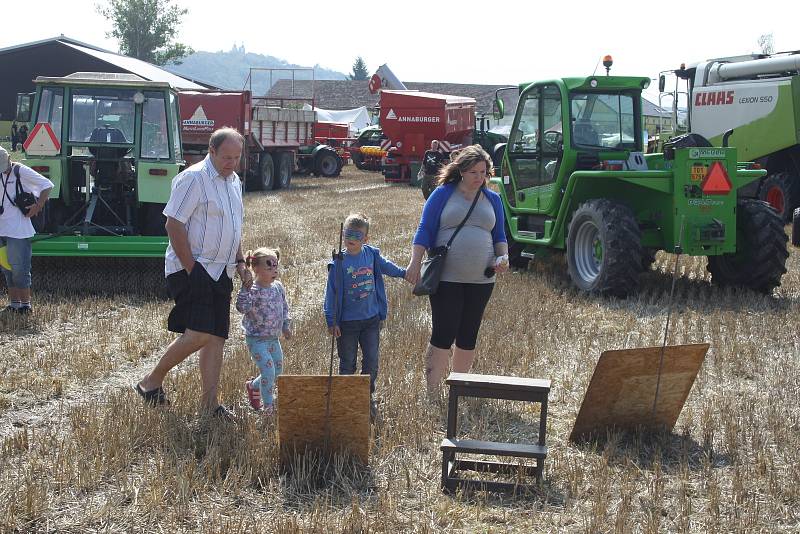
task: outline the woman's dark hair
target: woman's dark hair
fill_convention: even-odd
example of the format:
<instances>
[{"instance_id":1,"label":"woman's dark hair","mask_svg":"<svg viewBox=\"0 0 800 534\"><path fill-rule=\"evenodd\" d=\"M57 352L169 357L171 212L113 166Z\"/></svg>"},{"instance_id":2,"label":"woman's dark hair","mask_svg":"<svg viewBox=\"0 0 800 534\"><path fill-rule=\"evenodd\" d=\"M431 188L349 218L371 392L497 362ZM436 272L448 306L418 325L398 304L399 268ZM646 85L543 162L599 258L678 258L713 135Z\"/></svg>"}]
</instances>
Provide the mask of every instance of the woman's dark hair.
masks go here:
<instances>
[{"instance_id":1,"label":"woman's dark hair","mask_svg":"<svg viewBox=\"0 0 800 534\"><path fill-rule=\"evenodd\" d=\"M458 183L462 178L461 173L466 170L483 161L486 163L487 173L489 176L493 176L493 166L491 156L479 145L475 144L453 152L451 155L451 162L442 168L437 175L437 185L444 185L450 183Z\"/></svg>"}]
</instances>

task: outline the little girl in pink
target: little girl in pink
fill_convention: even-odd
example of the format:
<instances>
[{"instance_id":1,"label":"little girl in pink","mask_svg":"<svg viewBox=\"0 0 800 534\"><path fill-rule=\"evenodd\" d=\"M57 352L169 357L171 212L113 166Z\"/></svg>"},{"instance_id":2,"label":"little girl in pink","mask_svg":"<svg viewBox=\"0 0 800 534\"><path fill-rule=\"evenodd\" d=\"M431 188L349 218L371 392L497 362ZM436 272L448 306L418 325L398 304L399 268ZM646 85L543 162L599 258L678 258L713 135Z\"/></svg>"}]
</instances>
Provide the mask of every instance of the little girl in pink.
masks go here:
<instances>
[{"instance_id":1,"label":"little girl in pink","mask_svg":"<svg viewBox=\"0 0 800 534\"><path fill-rule=\"evenodd\" d=\"M250 354L261 374L257 377L252 377L245 382L245 389L251 406L256 410L264 410L265 415L273 415L273 392L276 378L280 375L283 369L283 354L279 339L281 332L286 339L291 339L291 319L284 287L278 279L279 250L263 247L246 253L246 264L254 272L254 282L249 289L242 287L237 295L236 309L243 314L242 324Z\"/></svg>"}]
</instances>

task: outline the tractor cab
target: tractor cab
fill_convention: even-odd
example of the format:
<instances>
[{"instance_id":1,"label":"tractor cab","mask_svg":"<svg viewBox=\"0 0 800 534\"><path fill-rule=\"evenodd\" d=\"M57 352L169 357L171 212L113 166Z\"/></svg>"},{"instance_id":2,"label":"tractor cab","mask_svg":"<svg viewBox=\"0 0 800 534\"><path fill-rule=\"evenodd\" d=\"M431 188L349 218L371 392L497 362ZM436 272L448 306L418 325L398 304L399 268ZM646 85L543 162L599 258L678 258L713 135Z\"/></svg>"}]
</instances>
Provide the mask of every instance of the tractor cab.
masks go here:
<instances>
[{"instance_id":1,"label":"tractor cab","mask_svg":"<svg viewBox=\"0 0 800 534\"><path fill-rule=\"evenodd\" d=\"M650 81L645 78L590 77L553 80L520 86L520 96L505 155L504 184L509 201L516 207L544 214L558 209L565 180L576 170L589 170L605 165L627 163L632 153L641 153L643 142L641 119L641 89Z\"/></svg>"},{"instance_id":2,"label":"tractor cab","mask_svg":"<svg viewBox=\"0 0 800 534\"><path fill-rule=\"evenodd\" d=\"M38 233L49 234L48 239L36 239L33 255L140 256L158 256L164 253L166 242L162 210L169 197L171 181L183 165L178 120L177 94L168 83L148 81L131 74L103 73L76 73L65 77L40 77L35 80L36 90L33 102L20 97L17 101L30 106L31 126L26 147L26 164L49 178L55 184L46 208L35 223Z\"/></svg>"}]
</instances>

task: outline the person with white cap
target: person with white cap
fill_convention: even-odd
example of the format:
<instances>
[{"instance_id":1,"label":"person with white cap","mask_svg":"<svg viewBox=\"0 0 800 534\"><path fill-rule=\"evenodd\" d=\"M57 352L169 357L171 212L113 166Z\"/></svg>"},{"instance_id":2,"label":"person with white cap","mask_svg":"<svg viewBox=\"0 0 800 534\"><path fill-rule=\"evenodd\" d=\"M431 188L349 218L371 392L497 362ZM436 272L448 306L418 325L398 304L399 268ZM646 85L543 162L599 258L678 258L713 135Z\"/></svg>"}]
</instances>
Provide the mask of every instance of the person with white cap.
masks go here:
<instances>
[{"instance_id":1,"label":"person with white cap","mask_svg":"<svg viewBox=\"0 0 800 534\"><path fill-rule=\"evenodd\" d=\"M0 185L2 189L0 203L0 247L5 247L10 270L1 265L8 289L9 304L4 311L26 314L32 313L31 300L31 267L32 247L31 238L36 234L31 220L44 208L54 184L48 179L29 167L20 163L12 163L6 150L0 146Z\"/></svg>"}]
</instances>

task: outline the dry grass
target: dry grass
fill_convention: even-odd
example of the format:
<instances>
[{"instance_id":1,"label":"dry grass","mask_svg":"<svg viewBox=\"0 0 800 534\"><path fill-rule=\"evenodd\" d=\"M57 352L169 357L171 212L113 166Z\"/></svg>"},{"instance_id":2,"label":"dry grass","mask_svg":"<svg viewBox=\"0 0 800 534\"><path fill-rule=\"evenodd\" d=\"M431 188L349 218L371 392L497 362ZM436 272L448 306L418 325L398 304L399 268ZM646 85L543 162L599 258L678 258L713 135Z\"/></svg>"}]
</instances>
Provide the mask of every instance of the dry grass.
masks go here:
<instances>
[{"instance_id":1,"label":"dry grass","mask_svg":"<svg viewBox=\"0 0 800 534\"><path fill-rule=\"evenodd\" d=\"M480 335L476 372L550 378L552 382L545 481L537 494L516 497L481 493L451 497L440 493L440 441L445 429L441 408L428 404L423 395L422 358L430 321L427 302L411 297L402 281L389 280L390 319L382 337L381 368L378 384L383 420L376 425L369 469L307 458L287 472L279 469L273 426L247 411L241 382L254 371L238 330L227 345L221 397L243 414L239 425L198 418L195 409L199 380L191 359L170 376L166 385L175 407L167 411L145 409L129 388L171 339L163 325L170 305L152 288L114 296L39 292L35 319L0 322L0 529L10 531L391 532L787 532L800 530L800 361L797 330L800 254L792 250L788 273L773 297L715 288L705 274L704 260L683 258L670 343L710 342L711 349L673 433L659 436L613 435L602 443L577 446L566 441L598 356L605 349L660 344L673 260L667 255L659 256L656 270L644 275L642 292L626 301L589 297L573 291L558 257L500 279ZM326 373L329 343L320 312L326 265L341 221L351 208L372 215L371 240L399 264L407 261L410 239L422 205L419 191L402 186L383 186L380 175L347 170L339 180L296 178L292 191L247 195L246 246L278 245L284 253L283 277L296 317L296 337L284 345L288 373ZM513 440L535 437L537 416L514 403L472 402L466 406L467 433ZM108 287L111 277L66 271L62 283L78 278L99 290Z\"/></svg>"}]
</instances>

